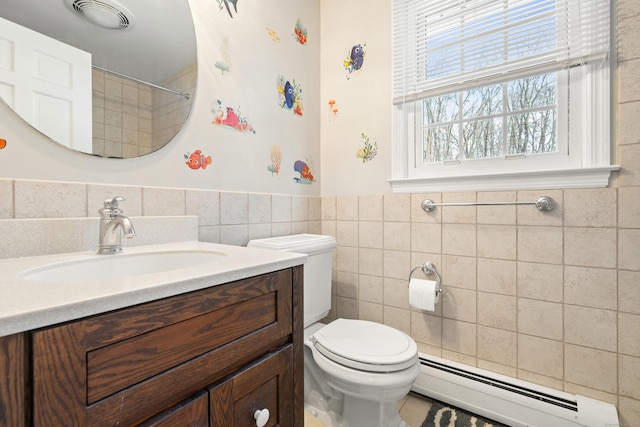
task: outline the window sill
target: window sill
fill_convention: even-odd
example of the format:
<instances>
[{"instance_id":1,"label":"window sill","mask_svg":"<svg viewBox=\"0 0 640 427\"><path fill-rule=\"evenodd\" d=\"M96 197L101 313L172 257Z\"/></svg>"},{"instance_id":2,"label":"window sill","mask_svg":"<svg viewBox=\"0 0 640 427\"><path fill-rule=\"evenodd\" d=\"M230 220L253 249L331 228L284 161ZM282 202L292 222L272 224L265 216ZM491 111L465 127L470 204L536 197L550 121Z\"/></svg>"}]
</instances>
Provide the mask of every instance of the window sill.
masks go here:
<instances>
[{"instance_id":1,"label":"window sill","mask_svg":"<svg viewBox=\"0 0 640 427\"><path fill-rule=\"evenodd\" d=\"M462 176L443 176L428 178L394 178L387 180L391 185L393 193L414 193L437 192L472 191L530 190L541 189L586 188L602 188L608 186L611 172L621 169L618 165L576 169L567 169L504 173L466 175Z\"/></svg>"}]
</instances>

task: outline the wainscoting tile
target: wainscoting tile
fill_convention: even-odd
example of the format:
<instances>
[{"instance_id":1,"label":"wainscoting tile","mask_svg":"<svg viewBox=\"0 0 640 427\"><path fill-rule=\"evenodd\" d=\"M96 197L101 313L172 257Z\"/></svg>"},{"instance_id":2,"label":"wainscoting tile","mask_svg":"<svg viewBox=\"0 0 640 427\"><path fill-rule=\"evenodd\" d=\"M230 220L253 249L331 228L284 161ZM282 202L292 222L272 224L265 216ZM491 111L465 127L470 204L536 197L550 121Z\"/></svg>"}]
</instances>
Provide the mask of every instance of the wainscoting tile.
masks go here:
<instances>
[{"instance_id":1,"label":"wainscoting tile","mask_svg":"<svg viewBox=\"0 0 640 427\"><path fill-rule=\"evenodd\" d=\"M518 334L518 354L517 358L518 364L518 368L548 377L559 379L563 379L563 346L562 342L523 334Z\"/></svg>"},{"instance_id":2,"label":"wainscoting tile","mask_svg":"<svg viewBox=\"0 0 640 427\"><path fill-rule=\"evenodd\" d=\"M380 323L382 324L384 321L384 317L383 313L384 305L371 302L364 301L360 298L359 303L359 319L364 320Z\"/></svg>"},{"instance_id":3,"label":"wainscoting tile","mask_svg":"<svg viewBox=\"0 0 640 427\"><path fill-rule=\"evenodd\" d=\"M186 191L183 189L151 187L143 187L142 192L142 212L144 216L177 216L186 214Z\"/></svg>"},{"instance_id":4,"label":"wainscoting tile","mask_svg":"<svg viewBox=\"0 0 640 427\"><path fill-rule=\"evenodd\" d=\"M360 196L358 200L358 219L361 221L383 221L383 195L376 195L374 196Z\"/></svg>"},{"instance_id":5,"label":"wainscoting tile","mask_svg":"<svg viewBox=\"0 0 640 427\"><path fill-rule=\"evenodd\" d=\"M562 304L523 298L518 298L518 332L544 338L558 340L562 340L563 336L563 308Z\"/></svg>"},{"instance_id":6,"label":"wainscoting tile","mask_svg":"<svg viewBox=\"0 0 640 427\"><path fill-rule=\"evenodd\" d=\"M518 226L517 251L519 261L536 262L550 264L562 264L563 246L563 231L562 227L533 226Z\"/></svg>"},{"instance_id":7,"label":"wainscoting tile","mask_svg":"<svg viewBox=\"0 0 640 427\"><path fill-rule=\"evenodd\" d=\"M384 281L383 277L374 275L360 274L359 279L358 295L360 301L370 302L382 305L384 301Z\"/></svg>"},{"instance_id":8,"label":"wainscoting tile","mask_svg":"<svg viewBox=\"0 0 640 427\"><path fill-rule=\"evenodd\" d=\"M554 302L563 302L563 265L517 262L517 288L518 296L525 298L536 299Z\"/></svg>"},{"instance_id":9,"label":"wainscoting tile","mask_svg":"<svg viewBox=\"0 0 640 427\"><path fill-rule=\"evenodd\" d=\"M564 226L577 227L615 227L617 220L617 190L613 188L605 189L573 189L564 191Z\"/></svg>"},{"instance_id":10,"label":"wainscoting tile","mask_svg":"<svg viewBox=\"0 0 640 427\"><path fill-rule=\"evenodd\" d=\"M358 224L359 229L358 233L359 246L362 248L383 248L383 221L360 221Z\"/></svg>"},{"instance_id":11,"label":"wainscoting tile","mask_svg":"<svg viewBox=\"0 0 640 427\"><path fill-rule=\"evenodd\" d=\"M390 326L410 335L411 331L410 310L385 305L383 315L384 313L384 324Z\"/></svg>"},{"instance_id":12,"label":"wainscoting tile","mask_svg":"<svg viewBox=\"0 0 640 427\"><path fill-rule=\"evenodd\" d=\"M440 253L442 249L442 228L440 224L420 223L413 222L410 229L411 243L411 250L414 251L432 253Z\"/></svg>"},{"instance_id":13,"label":"wainscoting tile","mask_svg":"<svg viewBox=\"0 0 640 427\"><path fill-rule=\"evenodd\" d=\"M517 227L508 225L478 225L477 234L477 254L479 257L499 259L516 260L516 252L517 246L516 242L517 234Z\"/></svg>"},{"instance_id":14,"label":"wainscoting tile","mask_svg":"<svg viewBox=\"0 0 640 427\"><path fill-rule=\"evenodd\" d=\"M477 289L482 291L507 295L516 295L517 286L516 283L516 262L512 261L478 258L477 261Z\"/></svg>"},{"instance_id":15,"label":"wainscoting tile","mask_svg":"<svg viewBox=\"0 0 640 427\"><path fill-rule=\"evenodd\" d=\"M0 219L12 219L14 216L14 194L13 190L14 184L12 180L0 179Z\"/></svg>"},{"instance_id":16,"label":"wainscoting tile","mask_svg":"<svg viewBox=\"0 0 640 427\"><path fill-rule=\"evenodd\" d=\"M640 257L637 256L640 252L640 229L618 229L618 268L626 270L640 271Z\"/></svg>"},{"instance_id":17,"label":"wainscoting tile","mask_svg":"<svg viewBox=\"0 0 640 427\"><path fill-rule=\"evenodd\" d=\"M376 249L360 248L358 255L358 271L363 274L378 276L383 276L383 266L384 252L380 249Z\"/></svg>"},{"instance_id":18,"label":"wainscoting tile","mask_svg":"<svg viewBox=\"0 0 640 427\"><path fill-rule=\"evenodd\" d=\"M443 255L441 272L445 281L445 288L450 287L454 287L468 289L476 289L477 285L477 258L470 257L448 256Z\"/></svg>"},{"instance_id":19,"label":"wainscoting tile","mask_svg":"<svg viewBox=\"0 0 640 427\"><path fill-rule=\"evenodd\" d=\"M358 221L358 196L337 196L337 220L348 221Z\"/></svg>"},{"instance_id":20,"label":"wainscoting tile","mask_svg":"<svg viewBox=\"0 0 640 427\"><path fill-rule=\"evenodd\" d=\"M417 310L411 310L411 335L415 340L438 348L442 346L442 317L436 314Z\"/></svg>"},{"instance_id":21,"label":"wainscoting tile","mask_svg":"<svg viewBox=\"0 0 640 427\"><path fill-rule=\"evenodd\" d=\"M271 196L266 194L249 194L248 205L248 222L251 224L257 224L272 223L272 203Z\"/></svg>"},{"instance_id":22,"label":"wainscoting tile","mask_svg":"<svg viewBox=\"0 0 640 427\"><path fill-rule=\"evenodd\" d=\"M308 221L309 219L309 202L310 198L303 196L292 196L291 201L291 219L293 222Z\"/></svg>"},{"instance_id":23,"label":"wainscoting tile","mask_svg":"<svg viewBox=\"0 0 640 427\"><path fill-rule=\"evenodd\" d=\"M272 195L272 222L292 222L292 196L284 195Z\"/></svg>"},{"instance_id":24,"label":"wainscoting tile","mask_svg":"<svg viewBox=\"0 0 640 427\"><path fill-rule=\"evenodd\" d=\"M483 292L477 292L477 320L478 324L500 329L511 331L516 331L517 308L516 297Z\"/></svg>"},{"instance_id":25,"label":"wainscoting tile","mask_svg":"<svg viewBox=\"0 0 640 427\"><path fill-rule=\"evenodd\" d=\"M442 321L442 348L469 356L476 356L476 350L477 328L476 324L451 319L443 318Z\"/></svg>"},{"instance_id":26,"label":"wainscoting tile","mask_svg":"<svg viewBox=\"0 0 640 427\"><path fill-rule=\"evenodd\" d=\"M619 377L622 382L623 375L616 376L614 373L618 370L617 358L616 353L590 348L569 344L564 344L564 350L565 358L564 363L565 377L565 381L594 389L612 393L617 393L617 380Z\"/></svg>"},{"instance_id":27,"label":"wainscoting tile","mask_svg":"<svg viewBox=\"0 0 640 427\"><path fill-rule=\"evenodd\" d=\"M568 227L564 227L564 263L570 265L575 265L593 267L612 268L616 267L617 230L613 228Z\"/></svg>"},{"instance_id":28,"label":"wainscoting tile","mask_svg":"<svg viewBox=\"0 0 640 427\"><path fill-rule=\"evenodd\" d=\"M410 195L406 194L401 194L397 195L383 195L383 217L384 221L406 222L410 222Z\"/></svg>"},{"instance_id":29,"label":"wainscoting tile","mask_svg":"<svg viewBox=\"0 0 640 427\"><path fill-rule=\"evenodd\" d=\"M565 304L571 304L613 310L617 309L617 270L583 267L565 266L564 271L564 300Z\"/></svg>"},{"instance_id":30,"label":"wainscoting tile","mask_svg":"<svg viewBox=\"0 0 640 427\"><path fill-rule=\"evenodd\" d=\"M359 298L358 297L358 274L354 273L338 271L337 273L336 286L337 296L355 299Z\"/></svg>"},{"instance_id":31,"label":"wainscoting tile","mask_svg":"<svg viewBox=\"0 0 640 427\"><path fill-rule=\"evenodd\" d=\"M618 351L623 354L640 357L640 315L624 313L618 313Z\"/></svg>"},{"instance_id":32,"label":"wainscoting tile","mask_svg":"<svg viewBox=\"0 0 640 427\"><path fill-rule=\"evenodd\" d=\"M517 336L515 332L506 331L501 329L497 329L479 325L477 329L477 339L478 351L477 355L478 359L484 359L502 365L515 367L517 362Z\"/></svg>"},{"instance_id":33,"label":"wainscoting tile","mask_svg":"<svg viewBox=\"0 0 640 427\"><path fill-rule=\"evenodd\" d=\"M640 272L626 271L618 271L618 307L619 311L637 314L640 314Z\"/></svg>"},{"instance_id":34,"label":"wainscoting tile","mask_svg":"<svg viewBox=\"0 0 640 427\"><path fill-rule=\"evenodd\" d=\"M407 222L393 222L385 221L383 228L383 244L385 249L407 251L411 249L411 245L410 224Z\"/></svg>"},{"instance_id":35,"label":"wainscoting tile","mask_svg":"<svg viewBox=\"0 0 640 427\"><path fill-rule=\"evenodd\" d=\"M406 309L410 309L407 281L398 279L384 278L383 284L384 292L384 306L390 306Z\"/></svg>"},{"instance_id":36,"label":"wainscoting tile","mask_svg":"<svg viewBox=\"0 0 640 427\"><path fill-rule=\"evenodd\" d=\"M449 255L476 256L476 225L472 224L442 224L442 252Z\"/></svg>"},{"instance_id":37,"label":"wainscoting tile","mask_svg":"<svg viewBox=\"0 0 640 427\"><path fill-rule=\"evenodd\" d=\"M564 342L615 352L617 348L617 317L615 311L564 304Z\"/></svg>"},{"instance_id":38,"label":"wainscoting tile","mask_svg":"<svg viewBox=\"0 0 640 427\"><path fill-rule=\"evenodd\" d=\"M74 218L87 216L87 199L86 184L42 181L27 181L17 180L14 186L14 212L15 218ZM96 209L101 208L101 204Z\"/></svg>"}]
</instances>

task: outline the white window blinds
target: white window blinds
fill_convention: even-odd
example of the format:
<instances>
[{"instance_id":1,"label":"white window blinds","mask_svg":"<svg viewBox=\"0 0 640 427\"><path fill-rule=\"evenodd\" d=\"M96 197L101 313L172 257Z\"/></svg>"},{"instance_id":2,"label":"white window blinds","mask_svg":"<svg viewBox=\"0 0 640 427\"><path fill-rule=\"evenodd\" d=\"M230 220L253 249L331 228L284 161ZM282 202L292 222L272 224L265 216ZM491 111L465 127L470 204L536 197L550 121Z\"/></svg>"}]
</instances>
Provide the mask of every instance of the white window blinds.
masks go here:
<instances>
[{"instance_id":1,"label":"white window blinds","mask_svg":"<svg viewBox=\"0 0 640 427\"><path fill-rule=\"evenodd\" d=\"M610 4L607 0L393 0L393 92L395 105L472 87L554 71L605 59L610 48Z\"/></svg>"}]
</instances>

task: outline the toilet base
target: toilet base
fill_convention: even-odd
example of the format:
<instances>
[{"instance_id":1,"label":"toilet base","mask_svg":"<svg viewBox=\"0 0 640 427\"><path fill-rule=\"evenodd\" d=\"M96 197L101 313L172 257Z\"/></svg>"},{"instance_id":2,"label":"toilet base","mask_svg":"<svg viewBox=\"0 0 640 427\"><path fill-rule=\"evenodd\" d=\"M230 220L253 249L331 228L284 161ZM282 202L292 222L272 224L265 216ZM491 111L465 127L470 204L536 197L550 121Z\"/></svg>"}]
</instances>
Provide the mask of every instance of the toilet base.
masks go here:
<instances>
[{"instance_id":1,"label":"toilet base","mask_svg":"<svg viewBox=\"0 0 640 427\"><path fill-rule=\"evenodd\" d=\"M398 413L398 402L381 402L365 400L353 396L345 395L343 414L343 427L407 427L406 423L402 421Z\"/></svg>"}]
</instances>

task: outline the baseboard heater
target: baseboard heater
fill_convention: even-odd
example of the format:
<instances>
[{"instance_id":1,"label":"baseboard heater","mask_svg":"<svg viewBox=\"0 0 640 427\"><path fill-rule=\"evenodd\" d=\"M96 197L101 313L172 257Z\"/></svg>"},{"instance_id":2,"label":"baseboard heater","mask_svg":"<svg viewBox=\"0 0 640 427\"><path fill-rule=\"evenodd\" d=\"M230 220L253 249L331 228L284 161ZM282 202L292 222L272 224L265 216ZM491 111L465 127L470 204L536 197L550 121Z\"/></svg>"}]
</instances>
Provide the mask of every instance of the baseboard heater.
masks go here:
<instances>
[{"instance_id":1,"label":"baseboard heater","mask_svg":"<svg viewBox=\"0 0 640 427\"><path fill-rule=\"evenodd\" d=\"M420 353L421 372L412 389L415 392L491 419L513 427L618 427L619 423L615 405L581 396L556 390L455 362Z\"/></svg>"}]
</instances>

